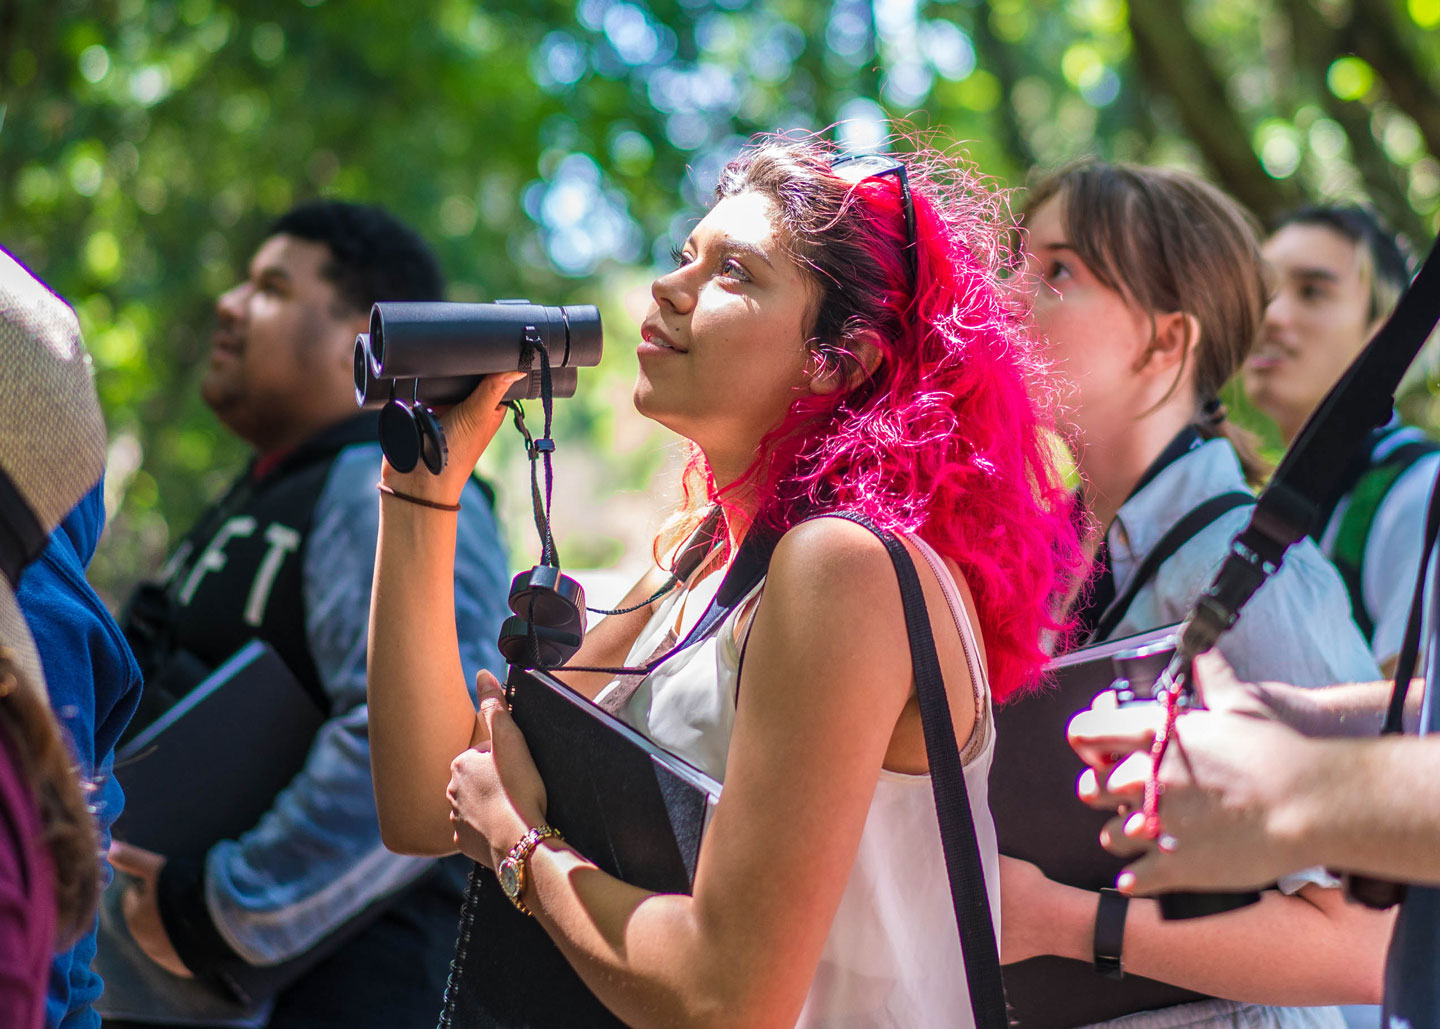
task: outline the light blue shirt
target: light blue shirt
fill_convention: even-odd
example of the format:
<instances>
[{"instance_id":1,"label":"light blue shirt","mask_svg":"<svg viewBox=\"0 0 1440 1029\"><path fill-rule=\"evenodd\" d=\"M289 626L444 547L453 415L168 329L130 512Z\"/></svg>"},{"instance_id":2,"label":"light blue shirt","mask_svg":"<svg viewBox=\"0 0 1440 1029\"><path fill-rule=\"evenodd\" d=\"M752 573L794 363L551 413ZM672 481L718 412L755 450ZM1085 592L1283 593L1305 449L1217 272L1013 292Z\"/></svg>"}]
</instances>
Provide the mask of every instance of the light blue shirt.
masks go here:
<instances>
[{"instance_id":1,"label":"light blue shirt","mask_svg":"<svg viewBox=\"0 0 1440 1029\"><path fill-rule=\"evenodd\" d=\"M1266 582L1243 609L1235 626L1219 640L1219 649L1243 681L1277 680L1309 687L1346 682L1378 680L1379 670L1367 644L1351 617L1349 599L1340 576L1308 538L1290 548L1279 571ZM1120 508L1107 536L1117 592L1122 594L1139 565L1167 530L1197 505L1216 495L1248 488L1233 448L1224 440L1210 440L1198 446L1168 466ZM1116 638L1179 622L1187 615L1229 551L1230 543L1249 521L1251 509L1244 506L1222 515L1181 547L1139 591L1111 637Z\"/></svg>"}]
</instances>

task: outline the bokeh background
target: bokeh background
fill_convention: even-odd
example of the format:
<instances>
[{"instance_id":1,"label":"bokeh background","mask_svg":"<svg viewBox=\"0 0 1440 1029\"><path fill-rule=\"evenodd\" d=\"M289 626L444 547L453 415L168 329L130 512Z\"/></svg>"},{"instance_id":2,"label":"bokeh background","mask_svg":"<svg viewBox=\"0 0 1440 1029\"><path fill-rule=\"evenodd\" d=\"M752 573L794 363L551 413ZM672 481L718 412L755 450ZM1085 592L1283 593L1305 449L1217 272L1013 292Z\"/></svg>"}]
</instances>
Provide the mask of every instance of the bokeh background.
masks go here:
<instances>
[{"instance_id":1,"label":"bokeh background","mask_svg":"<svg viewBox=\"0 0 1440 1029\"><path fill-rule=\"evenodd\" d=\"M300 199L323 194L384 203L415 224L438 246L456 298L599 303L606 317L608 357L573 400L557 405L558 540L573 567L642 563L679 455L675 442L634 415L629 402L636 334L650 279L700 214L721 165L752 131L835 126L854 147L872 147L898 120L966 147L977 166L1004 184L1022 187L1028 170L1083 155L1184 165L1207 173L1265 219L1308 198L1372 202L1422 253L1434 236L1440 202L1440 0L719 0L493 0L483 5L465 0L0 0L0 240L77 307L113 435L107 497L112 519L92 576L112 603L149 573L246 457L201 405L195 389L209 346L212 298L237 279L269 220ZM523 454L508 433L483 466L500 490L517 566L534 556ZM1416 415L1433 419L1423 387L1408 402Z\"/></svg>"}]
</instances>

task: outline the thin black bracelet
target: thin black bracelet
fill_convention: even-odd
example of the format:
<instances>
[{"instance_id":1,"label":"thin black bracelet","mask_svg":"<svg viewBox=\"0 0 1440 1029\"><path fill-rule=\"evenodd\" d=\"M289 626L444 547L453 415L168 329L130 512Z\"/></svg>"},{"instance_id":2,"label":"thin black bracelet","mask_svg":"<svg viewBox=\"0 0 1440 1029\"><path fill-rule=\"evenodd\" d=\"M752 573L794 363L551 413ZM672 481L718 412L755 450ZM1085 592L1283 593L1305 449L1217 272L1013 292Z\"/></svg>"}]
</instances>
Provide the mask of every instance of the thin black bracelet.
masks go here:
<instances>
[{"instance_id":1,"label":"thin black bracelet","mask_svg":"<svg viewBox=\"0 0 1440 1029\"><path fill-rule=\"evenodd\" d=\"M1122 958L1125 926L1130 896L1111 888L1103 888L1099 891L1093 939L1093 962L1097 973L1111 979L1120 980L1124 975Z\"/></svg>"},{"instance_id":2,"label":"thin black bracelet","mask_svg":"<svg viewBox=\"0 0 1440 1029\"><path fill-rule=\"evenodd\" d=\"M434 501L398 491L383 483L377 483L377 488L381 493L423 507L448 512L457 512L461 510L461 503L447 504Z\"/></svg>"}]
</instances>

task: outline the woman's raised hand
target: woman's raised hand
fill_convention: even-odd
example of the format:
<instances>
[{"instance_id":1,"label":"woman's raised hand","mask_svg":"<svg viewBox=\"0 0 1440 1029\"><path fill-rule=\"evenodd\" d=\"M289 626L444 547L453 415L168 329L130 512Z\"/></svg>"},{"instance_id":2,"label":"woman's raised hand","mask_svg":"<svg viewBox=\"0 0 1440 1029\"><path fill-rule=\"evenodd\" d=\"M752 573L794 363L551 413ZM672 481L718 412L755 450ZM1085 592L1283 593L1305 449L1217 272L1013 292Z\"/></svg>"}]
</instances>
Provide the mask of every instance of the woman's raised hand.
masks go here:
<instances>
[{"instance_id":1,"label":"woman's raised hand","mask_svg":"<svg viewBox=\"0 0 1440 1029\"><path fill-rule=\"evenodd\" d=\"M409 473L398 472L386 460L382 465L382 482L401 492L444 504L457 503L466 482L505 418L506 409L500 405L505 392L526 373L517 371L486 375L468 398L439 415L449 454L445 467L438 476L430 473L422 464Z\"/></svg>"}]
</instances>

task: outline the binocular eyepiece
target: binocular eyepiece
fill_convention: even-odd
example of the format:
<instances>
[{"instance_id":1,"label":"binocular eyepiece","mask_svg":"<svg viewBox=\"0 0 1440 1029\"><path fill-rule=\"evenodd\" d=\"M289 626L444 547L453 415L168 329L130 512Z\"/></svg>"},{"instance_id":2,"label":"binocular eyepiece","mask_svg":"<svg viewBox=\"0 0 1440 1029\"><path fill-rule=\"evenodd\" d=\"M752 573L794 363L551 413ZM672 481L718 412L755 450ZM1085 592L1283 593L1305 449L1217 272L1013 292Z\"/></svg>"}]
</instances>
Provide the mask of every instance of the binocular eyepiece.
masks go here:
<instances>
[{"instance_id":1,"label":"binocular eyepiece","mask_svg":"<svg viewBox=\"0 0 1440 1029\"><path fill-rule=\"evenodd\" d=\"M413 469L422 459L432 473L438 474L447 459L443 432L429 407L459 403L471 394L486 374L511 371L526 371L528 376L512 385L503 400L540 399L548 366L551 398L573 397L578 385L578 368L599 365L604 339L598 310L594 305L544 306L521 300L504 300L491 303L379 302L372 309L368 333L358 334L354 352L354 381L357 404L364 409L382 408L381 442L390 463L403 472Z\"/></svg>"}]
</instances>

